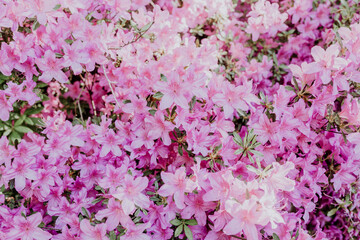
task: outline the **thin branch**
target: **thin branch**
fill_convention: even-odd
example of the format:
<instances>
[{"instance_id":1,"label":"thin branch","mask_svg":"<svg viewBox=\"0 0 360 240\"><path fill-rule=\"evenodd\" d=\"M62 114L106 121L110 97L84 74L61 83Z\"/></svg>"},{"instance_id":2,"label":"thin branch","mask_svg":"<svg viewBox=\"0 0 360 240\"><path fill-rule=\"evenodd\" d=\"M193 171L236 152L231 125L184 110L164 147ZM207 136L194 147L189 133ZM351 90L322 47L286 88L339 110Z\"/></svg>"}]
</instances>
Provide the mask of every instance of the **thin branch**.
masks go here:
<instances>
[{"instance_id":1,"label":"thin branch","mask_svg":"<svg viewBox=\"0 0 360 240\"><path fill-rule=\"evenodd\" d=\"M139 35L129 42L119 47L109 47L108 50L119 50L124 47L131 44L136 42L137 41L144 36L147 31L148 33L148 31L152 26L154 23L154 18L153 20L148 28L144 31L139 34Z\"/></svg>"},{"instance_id":2,"label":"thin branch","mask_svg":"<svg viewBox=\"0 0 360 240\"><path fill-rule=\"evenodd\" d=\"M107 81L109 86L114 98L116 103L119 108L121 108L121 106L117 99L113 88L111 84L111 82L108 77L106 71L105 67L103 64L102 66L104 74L105 77Z\"/></svg>"},{"instance_id":3,"label":"thin branch","mask_svg":"<svg viewBox=\"0 0 360 240\"><path fill-rule=\"evenodd\" d=\"M80 92L78 97L77 98L75 102L75 105L76 103L79 109L81 120L84 121L82 112L80 104L80 100L82 93L84 89L84 85L81 89L81 92Z\"/></svg>"}]
</instances>

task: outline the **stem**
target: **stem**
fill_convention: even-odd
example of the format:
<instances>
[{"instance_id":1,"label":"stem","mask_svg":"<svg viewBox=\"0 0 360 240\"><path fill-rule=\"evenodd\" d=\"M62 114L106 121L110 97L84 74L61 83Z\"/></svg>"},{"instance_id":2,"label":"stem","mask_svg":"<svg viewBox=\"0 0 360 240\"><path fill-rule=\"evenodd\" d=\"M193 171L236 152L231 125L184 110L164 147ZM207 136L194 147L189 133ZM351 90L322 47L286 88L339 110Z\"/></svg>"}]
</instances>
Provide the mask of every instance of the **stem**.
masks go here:
<instances>
[{"instance_id":1,"label":"stem","mask_svg":"<svg viewBox=\"0 0 360 240\"><path fill-rule=\"evenodd\" d=\"M140 33L139 35L129 42L119 47L109 47L108 50L119 50L124 47L133 43L137 41L151 28L154 23L154 18L150 25L145 31Z\"/></svg>"},{"instance_id":2,"label":"stem","mask_svg":"<svg viewBox=\"0 0 360 240\"><path fill-rule=\"evenodd\" d=\"M106 71L105 67L103 64L102 66L104 74L105 77L107 81L111 91L114 97L116 103L119 108L121 107L120 104L117 99L113 88L111 84L111 82L108 77Z\"/></svg>"}]
</instances>

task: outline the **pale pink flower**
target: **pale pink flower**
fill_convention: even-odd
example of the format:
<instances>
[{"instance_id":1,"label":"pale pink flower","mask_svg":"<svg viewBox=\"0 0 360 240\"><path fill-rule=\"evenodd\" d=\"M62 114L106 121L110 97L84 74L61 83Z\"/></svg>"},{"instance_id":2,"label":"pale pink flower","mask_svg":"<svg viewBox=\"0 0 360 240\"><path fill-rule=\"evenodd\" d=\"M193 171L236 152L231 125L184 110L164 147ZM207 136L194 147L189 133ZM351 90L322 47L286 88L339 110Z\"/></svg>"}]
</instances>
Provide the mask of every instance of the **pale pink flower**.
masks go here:
<instances>
[{"instance_id":1,"label":"pale pink flower","mask_svg":"<svg viewBox=\"0 0 360 240\"><path fill-rule=\"evenodd\" d=\"M127 173L122 184L112 195L115 198L120 199L122 208L126 214L132 214L136 208L135 205L136 205L142 208L147 208L150 204L150 200L146 195L142 193L147 187L149 182L148 178L144 177L139 177L135 178Z\"/></svg>"},{"instance_id":2,"label":"pale pink flower","mask_svg":"<svg viewBox=\"0 0 360 240\"><path fill-rule=\"evenodd\" d=\"M38 226L42 221L42 217L40 213L36 213L32 215L25 218L21 216L16 216L14 219L14 225L13 227L7 235L6 239L11 240L15 240L19 239L24 240L31 240L35 239L40 240L46 240L51 238L53 236L49 233L44 231L40 228Z\"/></svg>"},{"instance_id":3,"label":"pale pink flower","mask_svg":"<svg viewBox=\"0 0 360 240\"><path fill-rule=\"evenodd\" d=\"M184 199L184 194L187 192L191 192L196 188L195 183L191 180L186 178L186 174L184 166L180 168L175 171L174 175L173 173L161 172L161 177L164 182L164 185L158 190L158 194L165 197L169 196L173 196L175 201L176 206L180 209L184 209L185 208Z\"/></svg>"}]
</instances>

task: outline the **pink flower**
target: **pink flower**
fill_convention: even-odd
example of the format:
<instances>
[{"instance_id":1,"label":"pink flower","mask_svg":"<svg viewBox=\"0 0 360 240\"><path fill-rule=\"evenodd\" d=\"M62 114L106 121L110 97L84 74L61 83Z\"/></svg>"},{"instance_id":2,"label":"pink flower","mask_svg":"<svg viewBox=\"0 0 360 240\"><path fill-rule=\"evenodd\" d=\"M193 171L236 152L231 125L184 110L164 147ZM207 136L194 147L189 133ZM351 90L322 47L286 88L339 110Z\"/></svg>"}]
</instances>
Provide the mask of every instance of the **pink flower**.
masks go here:
<instances>
[{"instance_id":1,"label":"pink flower","mask_svg":"<svg viewBox=\"0 0 360 240\"><path fill-rule=\"evenodd\" d=\"M24 240L30 240L34 239L41 240L46 240L51 238L53 236L49 233L44 231L38 227L42 221L42 217L40 213L36 213L32 215L25 218L21 216L16 216L14 219L14 225L13 227L7 235L6 239L11 240L19 239Z\"/></svg>"},{"instance_id":2,"label":"pink flower","mask_svg":"<svg viewBox=\"0 0 360 240\"><path fill-rule=\"evenodd\" d=\"M222 89L222 93L216 94L213 98L213 102L223 107L225 119L233 119L234 113L237 109L245 111L248 111L251 103L258 103L258 99L255 95L251 93L252 83L246 81L244 84L236 87L228 82L224 83L224 85Z\"/></svg>"},{"instance_id":3,"label":"pink flower","mask_svg":"<svg viewBox=\"0 0 360 240\"><path fill-rule=\"evenodd\" d=\"M80 228L82 232L81 237L81 239L86 240L108 240L108 237L106 237L106 232L107 234L106 228L106 224L98 224L94 226L91 225L89 221L90 220L85 219L80 222Z\"/></svg>"},{"instance_id":4,"label":"pink flower","mask_svg":"<svg viewBox=\"0 0 360 240\"><path fill-rule=\"evenodd\" d=\"M185 202L187 206L182 210L181 214L182 218L186 219L190 219L194 214L195 218L200 226L205 226L207 218L206 211L207 211L216 207L216 203L212 202L205 202L203 199L204 192L201 193L188 195L185 199Z\"/></svg>"},{"instance_id":5,"label":"pink flower","mask_svg":"<svg viewBox=\"0 0 360 240\"><path fill-rule=\"evenodd\" d=\"M77 75L81 73L84 67L80 64L87 64L89 60L89 57L87 53L84 49L85 49L85 45L82 41L78 40L79 41L75 41L72 45L64 45L64 54L65 52L64 59L64 66L67 67L71 67L75 75Z\"/></svg>"},{"instance_id":6,"label":"pink flower","mask_svg":"<svg viewBox=\"0 0 360 240\"><path fill-rule=\"evenodd\" d=\"M122 154L122 152L119 145L121 145L123 142L123 138L119 136L111 129L110 129L106 134L105 136L98 136L95 138L98 143L102 144L102 147L100 153L100 157L104 157L105 156L110 152L111 152L116 156L121 156Z\"/></svg>"},{"instance_id":7,"label":"pink flower","mask_svg":"<svg viewBox=\"0 0 360 240\"><path fill-rule=\"evenodd\" d=\"M148 228L148 224L143 224L135 225L132 221L128 224L124 226L126 229L125 235L121 236L122 240L150 240L151 238L144 233L142 232Z\"/></svg>"},{"instance_id":8,"label":"pink flower","mask_svg":"<svg viewBox=\"0 0 360 240\"><path fill-rule=\"evenodd\" d=\"M61 83L65 83L69 80L65 74L62 70L63 66L64 67L63 63L63 59L57 59L54 52L48 49L45 53L44 58L40 58L36 59L36 63L41 71L43 72L39 79L40 80L46 83L50 82L53 78L60 82Z\"/></svg>"},{"instance_id":9,"label":"pink flower","mask_svg":"<svg viewBox=\"0 0 360 240\"><path fill-rule=\"evenodd\" d=\"M248 240L259 240L259 232L256 226L258 224L264 225L267 223L263 219L262 212L258 210L258 205L256 197L251 198L246 200L241 204L237 202L229 199L226 203L226 211L232 215L233 219L229 221L223 230L225 234L230 235L235 235L243 231L245 235Z\"/></svg>"},{"instance_id":10,"label":"pink flower","mask_svg":"<svg viewBox=\"0 0 360 240\"><path fill-rule=\"evenodd\" d=\"M174 103L184 109L188 109L189 107L188 103L189 101L186 95L187 95L188 91L186 82L182 80L177 72L171 72L167 79L167 82L159 82L153 87L158 91L159 91L164 94L161 100L159 108L161 110L171 107Z\"/></svg>"},{"instance_id":11,"label":"pink flower","mask_svg":"<svg viewBox=\"0 0 360 240\"><path fill-rule=\"evenodd\" d=\"M106 223L107 227L107 230L111 231L115 229L119 224L120 222L122 226L126 225L130 220L131 222L131 218L124 212L122 207L119 201L117 201L113 198L110 198L108 202L107 209L101 210L95 215L96 219L100 220L100 221L105 217L107 217Z\"/></svg>"},{"instance_id":12,"label":"pink flower","mask_svg":"<svg viewBox=\"0 0 360 240\"><path fill-rule=\"evenodd\" d=\"M158 194L165 197L170 196L174 196L175 203L178 208L181 209L185 208L184 200L184 196L185 192L191 192L196 188L195 184L192 180L186 179L186 174L185 169L186 168L182 167L178 169L177 169L175 173L173 174L174 173L161 172L161 177L164 182L164 185L158 190Z\"/></svg>"},{"instance_id":13,"label":"pink flower","mask_svg":"<svg viewBox=\"0 0 360 240\"><path fill-rule=\"evenodd\" d=\"M6 96L4 91L0 91L0 118L2 121L6 121L9 120L9 111L10 113L13 109L12 105L13 103L12 101L8 100Z\"/></svg>"},{"instance_id":14,"label":"pink flower","mask_svg":"<svg viewBox=\"0 0 360 240\"><path fill-rule=\"evenodd\" d=\"M15 187L17 191L20 191L24 189L26 184L26 179L35 180L37 179L36 172L32 169L31 168L32 163L33 165L33 161L24 161L20 158L16 158L12 163L12 165L10 169L7 173L7 174L10 179L14 178L15 180Z\"/></svg>"},{"instance_id":15,"label":"pink flower","mask_svg":"<svg viewBox=\"0 0 360 240\"><path fill-rule=\"evenodd\" d=\"M135 209L136 209L135 205L136 205L142 208L146 208L150 206L150 201L147 196L142 193L148 185L149 181L146 177L138 177L135 179L132 175L126 174L123 183L112 195L112 196L120 200L122 208L127 215L132 214Z\"/></svg>"},{"instance_id":16,"label":"pink flower","mask_svg":"<svg viewBox=\"0 0 360 240\"><path fill-rule=\"evenodd\" d=\"M169 134L169 132L173 130L174 129L174 125L170 122L165 120L163 114L159 109L152 118L152 116L147 118L145 118L145 122L149 124L151 124L152 127L149 132L148 135L150 135L152 139L156 139L161 137L164 143L164 145L168 146L171 144L171 140Z\"/></svg>"},{"instance_id":17,"label":"pink flower","mask_svg":"<svg viewBox=\"0 0 360 240\"><path fill-rule=\"evenodd\" d=\"M311 54L316 61L306 65L306 69L303 68L305 73L308 74L316 73L320 73L320 78L325 85L331 81L331 70L339 70L345 67L349 63L343 58L337 57L340 52L339 45L332 45L326 49L326 51L322 48L318 46L314 46L311 50Z\"/></svg>"},{"instance_id":18,"label":"pink flower","mask_svg":"<svg viewBox=\"0 0 360 240\"><path fill-rule=\"evenodd\" d=\"M267 184L273 189L277 191L279 190L288 191L293 191L295 186L295 181L288 178L286 178L286 176L290 171L294 169L295 165L291 162L286 162L285 164L281 165L276 162L272 162L273 168L269 172L270 175L266 178L266 184Z\"/></svg>"}]
</instances>

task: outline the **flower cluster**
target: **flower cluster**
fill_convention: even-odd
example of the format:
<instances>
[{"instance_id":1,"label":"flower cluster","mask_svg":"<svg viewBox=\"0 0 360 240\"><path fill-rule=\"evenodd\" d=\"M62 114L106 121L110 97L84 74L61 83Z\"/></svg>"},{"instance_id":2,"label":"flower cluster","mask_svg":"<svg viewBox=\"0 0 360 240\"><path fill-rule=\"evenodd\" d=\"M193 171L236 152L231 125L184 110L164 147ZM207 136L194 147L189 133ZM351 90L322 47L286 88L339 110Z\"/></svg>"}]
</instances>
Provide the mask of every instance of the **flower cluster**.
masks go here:
<instances>
[{"instance_id":1,"label":"flower cluster","mask_svg":"<svg viewBox=\"0 0 360 240\"><path fill-rule=\"evenodd\" d=\"M360 30L358 1L308 0L210 0L0 0L0 239L8 240L27 239L139 240L182 239L228 240L241 239L358 239L360 235L360 131Z\"/></svg>"}]
</instances>

